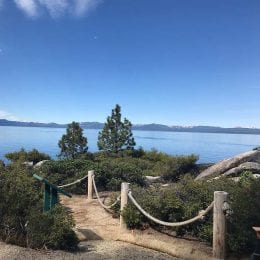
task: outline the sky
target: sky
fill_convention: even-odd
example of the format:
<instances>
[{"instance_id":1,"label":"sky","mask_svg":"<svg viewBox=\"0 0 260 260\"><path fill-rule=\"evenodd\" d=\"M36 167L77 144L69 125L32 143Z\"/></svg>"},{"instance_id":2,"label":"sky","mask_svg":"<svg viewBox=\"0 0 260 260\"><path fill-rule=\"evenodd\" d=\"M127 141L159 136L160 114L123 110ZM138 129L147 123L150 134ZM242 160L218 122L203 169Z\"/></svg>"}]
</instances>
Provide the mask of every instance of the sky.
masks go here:
<instances>
[{"instance_id":1,"label":"sky","mask_svg":"<svg viewBox=\"0 0 260 260\"><path fill-rule=\"evenodd\" d=\"M260 127L260 0L95 0L0 0L0 117L12 120L66 123L73 121L94 121L103 122L117 103L122 107L122 115L135 124L158 123L170 125L209 125L227 127Z\"/></svg>"}]
</instances>

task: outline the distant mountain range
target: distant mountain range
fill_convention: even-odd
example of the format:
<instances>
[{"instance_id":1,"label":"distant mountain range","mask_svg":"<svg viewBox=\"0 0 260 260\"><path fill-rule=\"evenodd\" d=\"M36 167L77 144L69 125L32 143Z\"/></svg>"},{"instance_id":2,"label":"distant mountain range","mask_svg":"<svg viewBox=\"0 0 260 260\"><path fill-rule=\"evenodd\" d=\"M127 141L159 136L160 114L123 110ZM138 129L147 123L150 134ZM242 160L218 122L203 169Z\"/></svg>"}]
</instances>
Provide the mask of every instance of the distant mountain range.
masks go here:
<instances>
[{"instance_id":1,"label":"distant mountain range","mask_svg":"<svg viewBox=\"0 0 260 260\"><path fill-rule=\"evenodd\" d=\"M254 128L246 128L240 127L230 128L226 128L210 126L192 126L188 127L180 126L169 126L161 124L141 124L137 125L133 125L132 130L154 131L158 131L179 132L188 132L211 133L217 133L240 134L251 134L260 135L260 129ZM66 128L67 124L48 123L30 122L11 121L4 119L0 119L0 126L8 126L31 127L36 127L59 128ZM80 124L82 128L87 129L102 129L104 125L103 123L95 122L81 122Z\"/></svg>"}]
</instances>

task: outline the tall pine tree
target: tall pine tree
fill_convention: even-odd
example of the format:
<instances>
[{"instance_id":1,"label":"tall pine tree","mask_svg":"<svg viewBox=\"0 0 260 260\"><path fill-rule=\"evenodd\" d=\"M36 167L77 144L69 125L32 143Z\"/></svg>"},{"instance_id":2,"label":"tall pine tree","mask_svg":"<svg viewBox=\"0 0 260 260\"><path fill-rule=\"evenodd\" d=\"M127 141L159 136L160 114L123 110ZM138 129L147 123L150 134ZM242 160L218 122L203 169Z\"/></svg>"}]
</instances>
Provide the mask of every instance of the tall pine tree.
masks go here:
<instances>
[{"instance_id":1,"label":"tall pine tree","mask_svg":"<svg viewBox=\"0 0 260 260\"><path fill-rule=\"evenodd\" d=\"M107 121L104 126L103 131L99 132L98 141L98 146L99 150L100 150L117 153L120 151L128 149L133 149L135 145L135 143L132 132L132 125L130 121L125 118L122 122L121 119L121 109L119 105L117 104L115 108L113 109L112 110L111 116L107 116Z\"/></svg>"},{"instance_id":2,"label":"tall pine tree","mask_svg":"<svg viewBox=\"0 0 260 260\"><path fill-rule=\"evenodd\" d=\"M77 122L71 122L73 123L69 124L66 130L66 134L64 134L58 144L61 150L59 157L70 158L75 158L77 154L81 154L88 151L87 142L87 138L83 136L83 130Z\"/></svg>"}]
</instances>

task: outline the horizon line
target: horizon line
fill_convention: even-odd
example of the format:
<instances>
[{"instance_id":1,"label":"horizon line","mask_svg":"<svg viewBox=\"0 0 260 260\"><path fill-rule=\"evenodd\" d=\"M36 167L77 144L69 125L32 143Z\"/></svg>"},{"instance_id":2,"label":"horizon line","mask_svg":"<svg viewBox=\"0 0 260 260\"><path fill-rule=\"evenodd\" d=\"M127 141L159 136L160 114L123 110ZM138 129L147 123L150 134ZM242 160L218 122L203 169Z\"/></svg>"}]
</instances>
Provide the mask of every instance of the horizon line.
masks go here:
<instances>
[{"instance_id":1,"label":"horizon line","mask_svg":"<svg viewBox=\"0 0 260 260\"><path fill-rule=\"evenodd\" d=\"M251 129L255 129L260 130L260 127L255 127L241 126L227 127L216 125L205 125L201 124L193 125L174 125L159 123L151 122L153 123L132 123L133 126L137 126L154 125L159 125L166 126L170 128L177 127L185 128L202 127L213 127L227 129L235 129L242 128ZM47 124L66 125L67 125L74 121L74 122L78 122L79 124L86 123L94 123L103 124L106 122L90 121L78 121L74 120L69 123L65 123L49 122L28 121L20 120L11 120L4 118L0 118L0 120L5 120L9 122L29 123Z\"/></svg>"}]
</instances>

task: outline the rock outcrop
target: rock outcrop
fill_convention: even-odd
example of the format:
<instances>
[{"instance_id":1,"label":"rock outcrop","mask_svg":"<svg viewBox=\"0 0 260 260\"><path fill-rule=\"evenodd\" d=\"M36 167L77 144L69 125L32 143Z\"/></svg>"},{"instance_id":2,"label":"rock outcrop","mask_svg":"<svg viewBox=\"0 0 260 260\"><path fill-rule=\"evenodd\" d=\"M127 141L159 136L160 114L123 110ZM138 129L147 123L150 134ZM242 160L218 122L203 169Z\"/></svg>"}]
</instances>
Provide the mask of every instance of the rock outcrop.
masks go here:
<instances>
[{"instance_id":1,"label":"rock outcrop","mask_svg":"<svg viewBox=\"0 0 260 260\"><path fill-rule=\"evenodd\" d=\"M34 168L38 168L42 166L44 163L50 161L48 160L43 160L41 161L40 161L34 165Z\"/></svg>"},{"instance_id":2,"label":"rock outcrop","mask_svg":"<svg viewBox=\"0 0 260 260\"><path fill-rule=\"evenodd\" d=\"M222 174L223 176L232 177L236 177L240 175L243 171L251 171L252 173L256 172L256 173L260 172L260 164L255 162L245 162L247 163L243 163L238 166L231 169Z\"/></svg>"},{"instance_id":3,"label":"rock outcrop","mask_svg":"<svg viewBox=\"0 0 260 260\"><path fill-rule=\"evenodd\" d=\"M145 176L145 180L147 184L152 184L153 183L160 182L161 181L161 177L159 176Z\"/></svg>"},{"instance_id":4,"label":"rock outcrop","mask_svg":"<svg viewBox=\"0 0 260 260\"><path fill-rule=\"evenodd\" d=\"M240 173L245 170L249 170L255 172L260 172L260 151L258 150L254 150L252 151L246 152L238 155L232 158L227 159L219 162L208 168L199 174L195 179L196 180L209 179L218 176L222 175L222 174L226 176L233 176Z\"/></svg>"}]
</instances>

